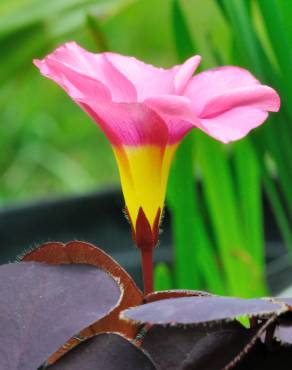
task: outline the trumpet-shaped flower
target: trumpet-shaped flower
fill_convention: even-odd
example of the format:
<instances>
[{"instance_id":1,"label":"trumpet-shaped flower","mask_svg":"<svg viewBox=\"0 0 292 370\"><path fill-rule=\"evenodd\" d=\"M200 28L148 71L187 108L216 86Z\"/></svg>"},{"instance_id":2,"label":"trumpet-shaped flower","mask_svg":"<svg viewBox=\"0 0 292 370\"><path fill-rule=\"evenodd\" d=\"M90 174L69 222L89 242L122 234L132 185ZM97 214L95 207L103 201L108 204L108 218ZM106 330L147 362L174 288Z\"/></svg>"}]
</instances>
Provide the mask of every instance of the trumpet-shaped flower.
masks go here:
<instances>
[{"instance_id":1,"label":"trumpet-shaped flower","mask_svg":"<svg viewBox=\"0 0 292 370\"><path fill-rule=\"evenodd\" d=\"M266 120L269 111L278 111L280 103L277 93L271 88L262 84L246 70L236 67L221 67L193 75L200 62L200 56L191 57L183 64L167 69L158 68L140 61L133 57L128 57L110 52L94 54L83 49L73 41L60 47L43 59L33 61L42 74L58 83L82 109L87 112L103 131L111 143L118 165L127 212L132 226L133 235L137 245L145 255L149 256L157 242L159 226L165 195L168 175L172 159L180 141L193 128L201 129L209 135L225 143L242 138L252 129L260 125ZM151 260L147 256L144 268L150 268Z\"/></svg>"}]
</instances>

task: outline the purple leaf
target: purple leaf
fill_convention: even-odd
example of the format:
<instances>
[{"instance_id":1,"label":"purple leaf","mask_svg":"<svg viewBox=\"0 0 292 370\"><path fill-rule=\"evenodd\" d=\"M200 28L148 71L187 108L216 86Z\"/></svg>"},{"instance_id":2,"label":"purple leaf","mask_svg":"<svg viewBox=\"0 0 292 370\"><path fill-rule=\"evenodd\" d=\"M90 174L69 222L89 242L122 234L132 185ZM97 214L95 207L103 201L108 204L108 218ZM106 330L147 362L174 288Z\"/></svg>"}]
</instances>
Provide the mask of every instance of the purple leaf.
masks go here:
<instances>
[{"instance_id":1,"label":"purple leaf","mask_svg":"<svg viewBox=\"0 0 292 370\"><path fill-rule=\"evenodd\" d=\"M167 325L173 325L198 324L224 320L230 320L242 315L253 316L267 316L273 314L279 314L288 309L283 305L262 299L244 299L227 297L207 296L200 297L186 297L169 299L157 301L126 310L122 312L122 317L136 322L143 323Z\"/></svg>"},{"instance_id":2,"label":"purple leaf","mask_svg":"<svg viewBox=\"0 0 292 370\"><path fill-rule=\"evenodd\" d=\"M290 310L285 314L280 316L277 320L277 324L274 331L273 335L274 339L282 345L291 346L292 344L292 319L291 310ZM288 304L287 302L284 303Z\"/></svg>"},{"instance_id":3,"label":"purple leaf","mask_svg":"<svg viewBox=\"0 0 292 370\"><path fill-rule=\"evenodd\" d=\"M204 291L193 290L173 289L174 290L155 291L148 294L144 296L144 303L148 303L165 299L176 298L194 296L209 296L213 295L209 293Z\"/></svg>"},{"instance_id":4,"label":"purple leaf","mask_svg":"<svg viewBox=\"0 0 292 370\"><path fill-rule=\"evenodd\" d=\"M55 364L49 367L49 370L96 370L100 369L105 370L156 370L151 360L143 352L121 336L110 333L100 334L93 338L81 344L73 350L69 352Z\"/></svg>"},{"instance_id":5,"label":"purple leaf","mask_svg":"<svg viewBox=\"0 0 292 370\"><path fill-rule=\"evenodd\" d=\"M277 324L275 328L274 338L279 342L284 345L288 345L291 346L292 344L292 320L291 316L292 306L292 298L284 298L278 297L280 298L275 298L272 300L283 303L288 307L288 312L280 317Z\"/></svg>"},{"instance_id":6,"label":"purple leaf","mask_svg":"<svg viewBox=\"0 0 292 370\"><path fill-rule=\"evenodd\" d=\"M274 336L276 340L285 345L292 345L292 323L291 319L288 321L289 320L281 322L276 326Z\"/></svg>"},{"instance_id":7,"label":"purple leaf","mask_svg":"<svg viewBox=\"0 0 292 370\"><path fill-rule=\"evenodd\" d=\"M120 319L118 314L124 309L142 304L143 300L143 295L130 275L113 259L101 249L89 243L78 241L72 241L65 244L60 242L52 242L46 243L25 254L21 260L24 261L44 262L50 264L82 264L92 265L105 271L117 281L122 291L121 298L115 308L107 315L103 319L96 322L80 332L80 335L87 338L96 334L105 332L114 332L119 333L128 338L135 338L138 328L137 326ZM66 352L63 346L62 350L52 356L47 362L54 363L60 356ZM65 344L67 352L79 342L74 338Z\"/></svg>"},{"instance_id":8,"label":"purple leaf","mask_svg":"<svg viewBox=\"0 0 292 370\"><path fill-rule=\"evenodd\" d=\"M0 369L11 370L30 370L35 369L39 366L71 337L76 334L82 329L103 317L116 305L120 296L120 290L115 280L103 271L95 267L83 264L54 266L35 262L22 262L0 266Z\"/></svg>"},{"instance_id":9,"label":"purple leaf","mask_svg":"<svg viewBox=\"0 0 292 370\"><path fill-rule=\"evenodd\" d=\"M292 298L282 298L278 297L280 298L273 298L273 300L279 302L283 303L288 306L289 310L292 310Z\"/></svg>"},{"instance_id":10,"label":"purple leaf","mask_svg":"<svg viewBox=\"0 0 292 370\"><path fill-rule=\"evenodd\" d=\"M234 321L233 323L225 323L215 324L211 326L189 327L169 327L155 326L150 329L143 340L142 348L149 354L158 370L198 369L211 370L216 370L221 369L233 360L233 358L243 350L255 334L255 330L247 330Z\"/></svg>"}]
</instances>

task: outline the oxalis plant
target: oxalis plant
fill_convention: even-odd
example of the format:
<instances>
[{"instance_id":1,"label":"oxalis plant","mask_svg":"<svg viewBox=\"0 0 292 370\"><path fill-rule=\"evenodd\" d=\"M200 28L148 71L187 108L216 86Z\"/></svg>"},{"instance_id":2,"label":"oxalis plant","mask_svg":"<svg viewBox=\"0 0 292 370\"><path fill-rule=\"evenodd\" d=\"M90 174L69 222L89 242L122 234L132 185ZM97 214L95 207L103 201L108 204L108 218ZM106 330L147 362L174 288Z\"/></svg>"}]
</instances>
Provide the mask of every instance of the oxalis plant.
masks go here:
<instances>
[{"instance_id":1,"label":"oxalis plant","mask_svg":"<svg viewBox=\"0 0 292 370\"><path fill-rule=\"evenodd\" d=\"M58 83L80 107L92 117L110 141L118 165L125 202L125 212L131 226L134 241L141 254L144 288L143 294L123 268L102 250L88 243L75 241L65 244L58 242L44 244L20 257L19 262L0 266L0 369L11 370L50 369L54 370L139 369L201 369L206 370L233 369L274 369L284 363L291 366L292 325L291 314L292 298L282 299L270 298L248 299L217 296L207 292L183 290L153 292L153 254L158 241L168 175L172 159L181 140L193 128L199 129L216 139L226 143L243 137L252 129L263 123L270 112L278 111L280 103L278 95L272 88L263 85L245 69L234 67L223 67L193 75L200 62L200 56L191 57L184 64L168 69L157 68L133 58L113 53L92 54L71 41L60 47L42 60L33 61L42 74Z\"/></svg>"}]
</instances>

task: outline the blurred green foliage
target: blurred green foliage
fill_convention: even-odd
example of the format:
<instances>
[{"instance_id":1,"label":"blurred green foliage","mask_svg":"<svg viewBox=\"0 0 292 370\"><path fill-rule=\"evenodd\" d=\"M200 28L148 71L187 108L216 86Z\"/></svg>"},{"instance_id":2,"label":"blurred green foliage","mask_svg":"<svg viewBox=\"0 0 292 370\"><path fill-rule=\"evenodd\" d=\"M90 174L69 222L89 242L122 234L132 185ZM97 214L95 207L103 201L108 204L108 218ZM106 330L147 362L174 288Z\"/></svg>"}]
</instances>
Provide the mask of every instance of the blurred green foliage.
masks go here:
<instances>
[{"instance_id":1,"label":"blurred green foliage","mask_svg":"<svg viewBox=\"0 0 292 370\"><path fill-rule=\"evenodd\" d=\"M214 57L208 60L213 65L234 64L246 67L263 81L277 88L282 98L281 113L270 118L270 122L254 132L246 139L225 147L201 134L196 134L193 140L186 139L176 157L174 178L179 173L190 181L190 168L198 168L203 190L206 228L202 217L203 213L196 204L198 197L190 196L188 190L182 194L178 190L178 184L174 181L170 183L170 203L174 216L174 229L176 258L174 271L176 283L180 286L194 287L194 285L205 286L212 290L215 281L219 282L225 293L248 296L266 294L264 226L262 199L262 183L268 196L284 240L290 251L292 246L291 231L292 197L291 184L291 109L289 103L291 88L290 80L292 76L290 44L291 40L289 22L283 11L288 10L286 0L249 1L245 0L219 0L206 2L220 13L216 19L220 19L228 28L229 39L225 39L223 32L221 42L214 41L218 34L218 27L214 32L213 25L207 24L200 29L205 42L206 53ZM205 4L194 11L189 8L190 2L173 0L173 23L176 47L179 58L182 59L201 50L200 38L192 33L192 25L187 21L191 18L195 22L206 10ZM193 216L186 220L182 216L187 204L189 214L192 209ZM195 268L197 272L195 281L189 278ZM223 43L226 52L218 49ZM193 172L193 179L199 175ZM210 248L210 237L213 243ZM254 284L246 284L251 280Z\"/></svg>"},{"instance_id":2,"label":"blurred green foliage","mask_svg":"<svg viewBox=\"0 0 292 370\"><path fill-rule=\"evenodd\" d=\"M41 57L64 41L75 40L88 49L100 52L105 46L118 52L135 55L150 62L170 65L175 62L175 54L171 34L171 25L167 20L167 15L170 11L170 3L166 1L156 8L156 1L88 0L53 0L49 2L38 0L8 0L0 3L0 45L1 49L0 72L0 143L1 147L0 162L0 198L2 203L59 194L68 194L94 190L98 187L117 183L118 175L110 146L103 135L86 115L55 85L41 77L32 63L32 58ZM165 24L158 21L165 17Z\"/></svg>"},{"instance_id":3,"label":"blurred green foliage","mask_svg":"<svg viewBox=\"0 0 292 370\"><path fill-rule=\"evenodd\" d=\"M240 65L249 69L260 79L278 89L283 103L281 112L241 142L224 146L198 132L189 135L179 150L174 162L168 194L168 202L173 215L173 224L175 260L172 271L164 265L157 266L155 286L209 289L218 293L252 296L266 293L264 256L265 252L262 200L263 188L268 196L286 247L292 249L292 233L291 229L292 199L291 181L292 173L291 156L292 110L291 106L292 58L292 8L289 0L127 0L5 0L0 3L0 68L0 197L2 204L58 194L69 194L90 191L105 185L118 183L118 175L110 147L103 135L85 114L55 85L41 77L32 64L33 58L42 56L63 42L74 39L83 46L94 51L110 50L135 56L148 62L168 67L195 53L203 55L201 70L226 63ZM199 180L202 190L201 194L195 180Z\"/></svg>"}]
</instances>

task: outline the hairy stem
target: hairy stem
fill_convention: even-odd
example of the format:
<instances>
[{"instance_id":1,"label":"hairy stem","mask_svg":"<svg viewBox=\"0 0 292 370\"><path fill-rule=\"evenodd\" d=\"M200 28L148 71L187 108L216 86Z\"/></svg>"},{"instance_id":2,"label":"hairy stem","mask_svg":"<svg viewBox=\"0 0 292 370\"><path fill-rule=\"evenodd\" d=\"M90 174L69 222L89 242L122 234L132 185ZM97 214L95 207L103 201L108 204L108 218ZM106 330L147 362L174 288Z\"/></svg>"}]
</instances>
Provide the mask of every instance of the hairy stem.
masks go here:
<instances>
[{"instance_id":1,"label":"hairy stem","mask_svg":"<svg viewBox=\"0 0 292 370\"><path fill-rule=\"evenodd\" d=\"M144 247L140 248L141 253L142 267L143 280L144 290L144 294L146 295L152 292L153 292L154 288L153 281L153 248L142 248Z\"/></svg>"}]
</instances>

